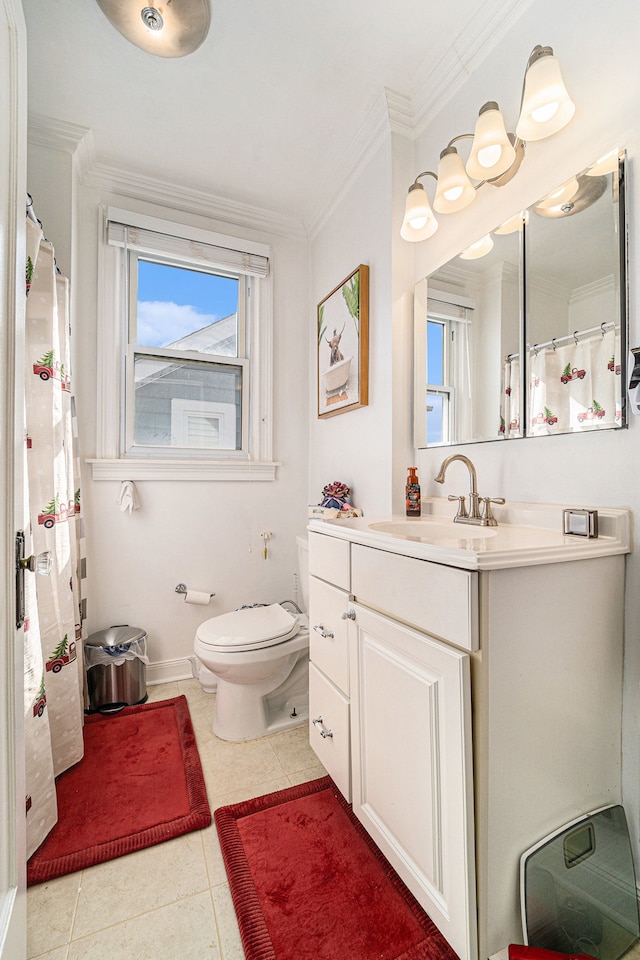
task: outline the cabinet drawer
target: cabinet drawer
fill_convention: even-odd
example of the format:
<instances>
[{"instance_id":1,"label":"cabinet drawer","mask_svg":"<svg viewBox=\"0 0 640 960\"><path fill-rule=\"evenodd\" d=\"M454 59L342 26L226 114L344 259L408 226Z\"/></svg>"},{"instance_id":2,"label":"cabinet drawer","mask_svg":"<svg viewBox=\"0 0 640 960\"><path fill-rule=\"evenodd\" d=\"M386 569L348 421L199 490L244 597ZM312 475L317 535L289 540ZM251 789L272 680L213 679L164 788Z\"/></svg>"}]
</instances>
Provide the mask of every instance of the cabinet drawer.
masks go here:
<instances>
[{"instance_id":1,"label":"cabinet drawer","mask_svg":"<svg viewBox=\"0 0 640 960\"><path fill-rule=\"evenodd\" d=\"M311 662L309 678L309 717L310 745L346 800L351 803L350 760L350 734L349 701Z\"/></svg>"},{"instance_id":2,"label":"cabinet drawer","mask_svg":"<svg viewBox=\"0 0 640 960\"><path fill-rule=\"evenodd\" d=\"M470 651L477 650L479 646L478 586L477 573L353 544L351 554L352 593L360 602L435 636Z\"/></svg>"},{"instance_id":3,"label":"cabinet drawer","mask_svg":"<svg viewBox=\"0 0 640 960\"><path fill-rule=\"evenodd\" d=\"M309 543L309 573L346 590L350 589L350 542L333 537L311 532L308 539Z\"/></svg>"},{"instance_id":4,"label":"cabinet drawer","mask_svg":"<svg viewBox=\"0 0 640 960\"><path fill-rule=\"evenodd\" d=\"M349 677L347 620L342 619L342 615L347 609L348 594L313 576L309 580L309 655L312 662L345 694L349 696Z\"/></svg>"}]
</instances>

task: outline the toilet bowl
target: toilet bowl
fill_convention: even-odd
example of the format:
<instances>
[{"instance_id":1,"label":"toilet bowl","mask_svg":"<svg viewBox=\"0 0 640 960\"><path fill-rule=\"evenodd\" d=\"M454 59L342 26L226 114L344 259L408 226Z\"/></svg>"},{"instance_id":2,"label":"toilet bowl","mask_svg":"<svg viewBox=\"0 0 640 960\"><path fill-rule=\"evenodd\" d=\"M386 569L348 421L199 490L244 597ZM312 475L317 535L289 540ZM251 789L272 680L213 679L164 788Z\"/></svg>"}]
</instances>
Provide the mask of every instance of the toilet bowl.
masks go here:
<instances>
[{"instance_id":1,"label":"toilet bowl","mask_svg":"<svg viewBox=\"0 0 640 960\"><path fill-rule=\"evenodd\" d=\"M289 605L287 601L280 603L250 606L206 620L197 630L194 642L194 652L203 668L198 675L204 689L208 689L206 674L216 677L216 697L213 721L213 731L220 739L238 741L258 738L308 721L308 621L305 613L291 613L283 604ZM298 546L301 584L306 602L306 541L299 537Z\"/></svg>"}]
</instances>

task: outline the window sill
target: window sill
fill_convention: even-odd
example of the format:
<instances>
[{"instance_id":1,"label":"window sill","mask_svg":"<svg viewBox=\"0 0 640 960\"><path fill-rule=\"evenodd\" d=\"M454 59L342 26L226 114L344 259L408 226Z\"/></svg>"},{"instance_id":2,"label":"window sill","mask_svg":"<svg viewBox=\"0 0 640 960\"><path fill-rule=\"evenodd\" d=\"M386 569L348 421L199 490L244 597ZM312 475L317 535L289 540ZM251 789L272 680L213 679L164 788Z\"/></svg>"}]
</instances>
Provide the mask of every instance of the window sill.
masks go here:
<instances>
[{"instance_id":1,"label":"window sill","mask_svg":"<svg viewBox=\"0 0 640 960\"><path fill-rule=\"evenodd\" d=\"M278 462L258 462L177 460L172 462L167 460L142 460L133 459L88 459L84 461L91 466L91 476L92 480L140 481L144 480L217 481L271 481L275 479Z\"/></svg>"}]
</instances>

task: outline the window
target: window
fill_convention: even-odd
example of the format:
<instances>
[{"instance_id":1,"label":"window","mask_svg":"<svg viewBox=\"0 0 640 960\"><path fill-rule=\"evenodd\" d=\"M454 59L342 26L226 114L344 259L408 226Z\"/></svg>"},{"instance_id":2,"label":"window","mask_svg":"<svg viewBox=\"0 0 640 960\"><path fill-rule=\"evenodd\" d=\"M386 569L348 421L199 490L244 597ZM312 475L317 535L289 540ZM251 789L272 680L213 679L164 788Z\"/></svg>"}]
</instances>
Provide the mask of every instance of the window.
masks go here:
<instances>
[{"instance_id":1,"label":"window","mask_svg":"<svg viewBox=\"0 0 640 960\"><path fill-rule=\"evenodd\" d=\"M470 336L473 308L470 301L447 294L436 294L433 290L427 301L426 361L427 365L426 408L426 445L458 441L459 437L471 437L471 401Z\"/></svg>"},{"instance_id":2,"label":"window","mask_svg":"<svg viewBox=\"0 0 640 960\"><path fill-rule=\"evenodd\" d=\"M127 478L195 478L272 479L275 465L271 461L271 321L267 247L111 208L106 215L106 243L103 253L103 300L99 328L103 360L99 368L98 457L92 462L94 477L120 477L124 460L138 468L127 467Z\"/></svg>"},{"instance_id":3,"label":"window","mask_svg":"<svg viewBox=\"0 0 640 960\"><path fill-rule=\"evenodd\" d=\"M247 449L244 394L248 393L246 347L246 303L250 279L193 269L163 260L152 260L130 251L127 369L125 388L125 402L127 413L126 452L131 455L146 455L150 452L184 456L207 451L225 451L225 455Z\"/></svg>"},{"instance_id":4,"label":"window","mask_svg":"<svg viewBox=\"0 0 640 960\"><path fill-rule=\"evenodd\" d=\"M450 384L450 357L451 329L449 321L427 317L427 364L426 387L426 437L427 445L447 442L450 438L450 426L452 406L452 388Z\"/></svg>"}]
</instances>

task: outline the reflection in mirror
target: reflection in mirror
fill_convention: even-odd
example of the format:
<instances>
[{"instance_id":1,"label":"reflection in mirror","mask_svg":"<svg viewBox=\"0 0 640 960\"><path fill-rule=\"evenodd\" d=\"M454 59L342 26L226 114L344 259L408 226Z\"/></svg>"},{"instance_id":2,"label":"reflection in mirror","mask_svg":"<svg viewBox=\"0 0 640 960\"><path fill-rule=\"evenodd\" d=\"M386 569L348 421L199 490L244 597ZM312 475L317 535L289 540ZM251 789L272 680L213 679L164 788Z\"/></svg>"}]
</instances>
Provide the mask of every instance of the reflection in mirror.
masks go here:
<instances>
[{"instance_id":1,"label":"reflection in mirror","mask_svg":"<svg viewBox=\"0 0 640 960\"><path fill-rule=\"evenodd\" d=\"M625 425L624 385L626 381L626 297L624 240L624 169L619 176L617 151L608 163L600 163L562 184L532 208L525 243L526 258L527 342L527 433L534 436L616 428Z\"/></svg>"},{"instance_id":2,"label":"reflection in mirror","mask_svg":"<svg viewBox=\"0 0 640 960\"><path fill-rule=\"evenodd\" d=\"M416 315L415 334L416 377L415 414L415 442L418 447L471 442L520 435L521 414L521 393L517 359L511 371L511 389L506 405L501 403L504 358L510 354L520 355L521 297L519 268L522 218L518 217L504 225L505 233L496 233L478 242L416 286L414 299Z\"/></svg>"},{"instance_id":3,"label":"reflection in mirror","mask_svg":"<svg viewBox=\"0 0 640 960\"><path fill-rule=\"evenodd\" d=\"M624 204L625 186L625 155L617 150L554 190L528 211L520 213L474 245L416 285L414 298L415 364L414 426L416 447L617 428L626 425L627 282Z\"/></svg>"}]
</instances>

